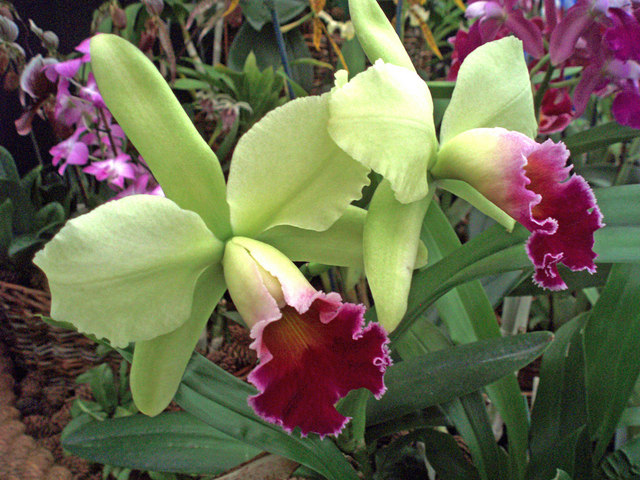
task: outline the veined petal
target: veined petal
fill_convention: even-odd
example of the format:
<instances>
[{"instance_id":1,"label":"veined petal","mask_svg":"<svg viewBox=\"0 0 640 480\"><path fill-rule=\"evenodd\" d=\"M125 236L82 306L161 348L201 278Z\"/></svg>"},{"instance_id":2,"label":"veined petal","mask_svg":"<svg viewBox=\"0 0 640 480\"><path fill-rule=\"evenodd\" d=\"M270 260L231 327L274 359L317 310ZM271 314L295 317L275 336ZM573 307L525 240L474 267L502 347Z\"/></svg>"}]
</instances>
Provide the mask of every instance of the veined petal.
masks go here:
<instances>
[{"instance_id":1,"label":"veined petal","mask_svg":"<svg viewBox=\"0 0 640 480\"><path fill-rule=\"evenodd\" d=\"M469 130L460 134L442 146L432 173L436 178L451 178L465 181L533 233L527 242L527 251L536 269L534 280L543 287L555 290L567 288L557 271L557 263L561 262L572 270L585 270L595 272L593 245L593 233L602 226L602 216L595 202L595 198L586 181L578 175L569 176L571 167L566 165L569 153L563 143L556 144L549 140L540 145L523 134L498 128Z\"/></svg>"},{"instance_id":2,"label":"veined petal","mask_svg":"<svg viewBox=\"0 0 640 480\"><path fill-rule=\"evenodd\" d=\"M200 217L191 211L183 210L166 198L143 195L137 195L106 203L87 214L70 221L36 256L34 261L47 275L52 295L51 313L53 318L74 324L79 331L109 340L114 346L123 347L132 342L150 339L174 330L186 322L190 315L197 280L206 268L220 261L222 254L222 243L209 231Z\"/></svg>"},{"instance_id":3,"label":"veined petal","mask_svg":"<svg viewBox=\"0 0 640 480\"><path fill-rule=\"evenodd\" d=\"M522 42L514 37L507 37L488 43L477 48L466 57L460 68L451 101L444 115L440 133L440 141L442 145L464 131L476 128L484 128L501 127L520 132L532 138L537 134L538 127L534 112L532 91L527 67L524 58Z\"/></svg>"},{"instance_id":4,"label":"veined petal","mask_svg":"<svg viewBox=\"0 0 640 480\"><path fill-rule=\"evenodd\" d=\"M377 188L370 205L364 231L364 251L365 271L374 300L378 318L381 324L390 332L398 325L406 311L411 280L419 249L421 226L432 196L430 196L409 204L402 204L396 200L386 179Z\"/></svg>"},{"instance_id":5,"label":"veined petal","mask_svg":"<svg viewBox=\"0 0 640 480\"><path fill-rule=\"evenodd\" d=\"M189 319L182 325L173 331L149 340L136 342L130 376L131 393L137 408L146 415L154 416L162 412L174 397L192 353L213 310L226 290L226 286L219 263L210 267L202 274L197 283L193 297L193 303Z\"/></svg>"},{"instance_id":6,"label":"veined petal","mask_svg":"<svg viewBox=\"0 0 640 480\"><path fill-rule=\"evenodd\" d=\"M383 328L374 323L363 329L364 306L342 303L338 293L326 294L316 291L305 279L294 264L271 246L247 238L235 237L226 244L223 266L225 277L233 301L245 321L251 327L252 347L257 352L260 364L248 377L261 393L248 399L255 411L269 421L280 425L289 432L299 426L303 435L314 432L322 436L339 433L348 420L335 409L334 404L352 389L369 388L378 398L384 391L383 374L390 361L386 345L388 341Z\"/></svg>"},{"instance_id":7,"label":"veined petal","mask_svg":"<svg viewBox=\"0 0 640 480\"><path fill-rule=\"evenodd\" d=\"M327 230L319 232L288 226L279 226L269 229L255 238L274 247L293 261L315 262L330 265L359 268L363 266L363 230L367 211L351 205L337 221Z\"/></svg>"},{"instance_id":8,"label":"veined petal","mask_svg":"<svg viewBox=\"0 0 640 480\"><path fill-rule=\"evenodd\" d=\"M247 132L239 141L233 156L228 184L228 200L231 210L231 221L235 235L254 236L276 225L288 225L316 231L326 230L340 217L352 201L360 198L362 188L369 183L368 169L352 159L339 148L329 136L326 127L329 115L328 106L328 95L296 99L270 112Z\"/></svg>"},{"instance_id":9,"label":"veined petal","mask_svg":"<svg viewBox=\"0 0 640 480\"><path fill-rule=\"evenodd\" d=\"M328 131L335 142L354 159L381 174L389 181L397 199L403 203L410 203L425 197L428 189L426 173L429 162L434 157L437 144L433 119L433 104L430 92L425 82L414 72L404 68L378 61L375 65L355 77L345 85L334 88L330 94Z\"/></svg>"},{"instance_id":10,"label":"veined petal","mask_svg":"<svg viewBox=\"0 0 640 480\"><path fill-rule=\"evenodd\" d=\"M106 104L151 169L167 197L174 201L182 208L194 211L200 215L209 229L222 239L226 239L230 234L228 206L225 199L226 188L220 165L215 155L196 129L171 90L156 68L142 52L125 40L114 35L101 34L91 38L91 65L101 93Z\"/></svg>"}]
</instances>

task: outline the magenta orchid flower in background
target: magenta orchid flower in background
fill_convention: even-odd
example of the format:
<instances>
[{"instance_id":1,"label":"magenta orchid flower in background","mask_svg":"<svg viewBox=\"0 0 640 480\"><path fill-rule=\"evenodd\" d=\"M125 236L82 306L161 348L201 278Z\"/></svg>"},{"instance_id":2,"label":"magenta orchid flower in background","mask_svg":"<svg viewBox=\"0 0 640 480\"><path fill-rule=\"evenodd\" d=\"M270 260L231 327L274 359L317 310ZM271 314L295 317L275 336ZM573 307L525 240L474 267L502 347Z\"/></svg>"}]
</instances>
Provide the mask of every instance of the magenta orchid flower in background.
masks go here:
<instances>
[{"instance_id":1,"label":"magenta orchid flower in background","mask_svg":"<svg viewBox=\"0 0 640 480\"><path fill-rule=\"evenodd\" d=\"M54 63L47 68L46 73L48 78L53 82L54 82L60 77L69 79L74 77L80 69L80 67L90 61L90 52L89 50L91 38L87 38L80 43L75 49L77 51L83 54L81 57L67 61Z\"/></svg>"},{"instance_id":2,"label":"magenta orchid flower in background","mask_svg":"<svg viewBox=\"0 0 640 480\"><path fill-rule=\"evenodd\" d=\"M328 118L329 96L301 98L268 113L242 137L235 149L226 186L218 160L201 137L156 68L141 51L117 36L99 35L91 43L92 67L106 103L155 176L167 196L131 195L107 203L71 221L36 255L35 262L47 275L52 295L51 316L121 347L135 341L130 380L134 401L142 413L158 415L172 400L197 341L219 299L228 288L245 322L252 328L253 344L261 363L249 377L259 392L249 401L259 415L289 431L299 426L303 434L337 435L347 421L333 406L351 390L365 387L378 397L384 392L383 374L390 363L385 332L379 325L363 326L364 306L343 303L338 295L317 292L294 266L292 260L361 268L365 211L351 205L368 182L368 169L348 157L323 130Z\"/></svg>"},{"instance_id":3,"label":"magenta orchid flower in background","mask_svg":"<svg viewBox=\"0 0 640 480\"><path fill-rule=\"evenodd\" d=\"M87 130L79 127L70 137L51 148L49 152L52 156L52 163L55 167L59 165L58 170L61 176L63 175L68 165L85 165L89 160L89 150L87 144L82 137Z\"/></svg>"},{"instance_id":4,"label":"magenta orchid flower in background","mask_svg":"<svg viewBox=\"0 0 640 480\"><path fill-rule=\"evenodd\" d=\"M465 14L469 18L477 18L479 33L484 43L500 38L497 34L502 30L507 33L512 33L523 42L525 51L536 59L544 56L544 49L542 33L538 26L532 21L526 18L522 10L517 8L517 0L477 0L469 4Z\"/></svg>"},{"instance_id":5,"label":"magenta orchid flower in background","mask_svg":"<svg viewBox=\"0 0 640 480\"><path fill-rule=\"evenodd\" d=\"M83 169L84 172L95 176L98 181L106 181L110 184L120 189L124 188L125 179L135 179L135 170L130 156L124 153L120 153L114 157L100 161L96 161Z\"/></svg>"},{"instance_id":6,"label":"magenta orchid flower in background","mask_svg":"<svg viewBox=\"0 0 640 480\"><path fill-rule=\"evenodd\" d=\"M570 98L566 90L551 88L544 92L542 100L539 117L539 133L545 135L562 131L570 124L573 119L573 106Z\"/></svg>"},{"instance_id":7,"label":"magenta orchid flower in background","mask_svg":"<svg viewBox=\"0 0 640 480\"><path fill-rule=\"evenodd\" d=\"M334 408L335 403L353 389L368 388L378 399L385 391L382 375L391 362L386 345L388 341L384 330L377 324L364 325L364 306L342 302L338 293L325 294L314 289L294 264L284 255L269 245L246 238L237 237L227 243L223 260L225 279L236 308L251 330L251 336L254 340L251 346L258 354L259 366L249 374L248 380L256 386L260 393L249 400L256 412L270 421L279 424L288 432L299 426L303 436L313 432L323 435L337 435L349 420Z\"/></svg>"}]
</instances>

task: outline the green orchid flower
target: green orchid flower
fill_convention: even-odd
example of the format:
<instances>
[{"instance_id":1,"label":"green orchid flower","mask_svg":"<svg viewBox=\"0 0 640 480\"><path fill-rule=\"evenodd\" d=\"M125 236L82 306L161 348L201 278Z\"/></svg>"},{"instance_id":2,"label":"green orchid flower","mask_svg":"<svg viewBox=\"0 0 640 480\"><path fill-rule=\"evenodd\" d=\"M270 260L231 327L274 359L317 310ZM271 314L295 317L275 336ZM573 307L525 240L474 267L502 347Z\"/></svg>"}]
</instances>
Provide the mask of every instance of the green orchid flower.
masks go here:
<instances>
[{"instance_id":1,"label":"green orchid flower","mask_svg":"<svg viewBox=\"0 0 640 480\"><path fill-rule=\"evenodd\" d=\"M143 157L167 196L136 195L113 201L71 221L36 255L35 262L47 275L52 295L51 317L73 324L78 330L107 340L117 348L135 342L130 384L135 403L142 412L152 416L161 412L173 398L191 355L211 313L229 285L231 295L252 332L261 366L252 377L260 393L251 400L258 413L288 430L300 425L303 433L336 434L347 420L335 411L334 403L353 388L367 387L378 397L385 391L382 376L389 361L384 330L377 325L364 327L362 306L342 303L339 295L316 292L291 261L309 261L361 269L365 211L350 205L368 182L368 168L354 161L333 142L325 128L329 115L329 96L301 98L269 113L241 138L234 152L227 185L216 156L200 136L157 69L137 48L119 37L102 34L91 40L91 65L105 103ZM320 393L306 386L308 375L333 372L337 375L317 382ZM339 352L327 353L339 336L348 365L333 365L342 361ZM311 422L309 409L323 413ZM286 407L295 398L299 400L296 408Z\"/></svg>"},{"instance_id":2,"label":"green orchid flower","mask_svg":"<svg viewBox=\"0 0 640 480\"><path fill-rule=\"evenodd\" d=\"M419 244L419 232L435 185L466 200L510 230L517 220L532 232L526 248L535 268L534 280L543 287L555 290L567 287L556 270L559 261L571 269L594 271L593 233L602 226L601 216L587 182L577 174L568 178L570 168L566 167L569 154L565 146L548 141L540 145L533 140L537 132L530 81L520 40L509 37L483 45L469 55L461 66L451 100L442 120L439 143L435 134L432 99L428 87L415 71L403 46L375 0L350 0L349 6L356 33L373 66L347 82L343 74L339 74L329 100L328 132L337 145L357 161L385 177L372 198L364 230L364 253L365 269L381 324L390 331L396 327L405 313L413 268Z\"/></svg>"}]
</instances>

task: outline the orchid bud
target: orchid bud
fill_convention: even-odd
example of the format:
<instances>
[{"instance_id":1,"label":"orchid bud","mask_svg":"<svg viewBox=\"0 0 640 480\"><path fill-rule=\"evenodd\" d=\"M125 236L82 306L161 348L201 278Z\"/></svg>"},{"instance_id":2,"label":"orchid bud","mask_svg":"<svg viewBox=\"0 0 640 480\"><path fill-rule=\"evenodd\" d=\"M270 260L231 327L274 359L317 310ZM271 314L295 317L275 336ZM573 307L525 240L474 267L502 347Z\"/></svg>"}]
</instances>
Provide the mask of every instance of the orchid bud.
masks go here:
<instances>
[{"instance_id":1,"label":"orchid bud","mask_svg":"<svg viewBox=\"0 0 640 480\"><path fill-rule=\"evenodd\" d=\"M14 42L17 38L19 34L19 30L17 26L13 21L8 18L4 16L0 16L0 38L5 41L10 42Z\"/></svg>"},{"instance_id":2,"label":"orchid bud","mask_svg":"<svg viewBox=\"0 0 640 480\"><path fill-rule=\"evenodd\" d=\"M8 67L9 63L9 57L7 52L3 50L0 50L0 75L1 75L5 72Z\"/></svg>"},{"instance_id":3,"label":"orchid bud","mask_svg":"<svg viewBox=\"0 0 640 480\"><path fill-rule=\"evenodd\" d=\"M41 36L42 43L45 48L49 50L57 50L59 43L59 39L57 35L52 31L44 31L42 37Z\"/></svg>"},{"instance_id":4,"label":"orchid bud","mask_svg":"<svg viewBox=\"0 0 640 480\"><path fill-rule=\"evenodd\" d=\"M115 28L121 30L126 28L127 22L125 11L121 8L114 4L109 5L109 10L112 21Z\"/></svg>"},{"instance_id":5,"label":"orchid bud","mask_svg":"<svg viewBox=\"0 0 640 480\"><path fill-rule=\"evenodd\" d=\"M163 10L164 6L164 0L143 0L148 13L151 15L156 16L161 14Z\"/></svg>"}]
</instances>

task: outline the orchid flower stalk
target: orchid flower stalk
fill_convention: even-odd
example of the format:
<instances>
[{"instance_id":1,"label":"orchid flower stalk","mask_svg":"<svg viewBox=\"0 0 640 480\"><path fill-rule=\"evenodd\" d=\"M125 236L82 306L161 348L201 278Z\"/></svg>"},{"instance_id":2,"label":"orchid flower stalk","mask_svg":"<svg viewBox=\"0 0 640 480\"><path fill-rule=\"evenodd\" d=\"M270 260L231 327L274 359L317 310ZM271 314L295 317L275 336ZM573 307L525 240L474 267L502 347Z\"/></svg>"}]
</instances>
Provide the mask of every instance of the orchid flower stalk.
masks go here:
<instances>
[{"instance_id":1,"label":"orchid flower stalk","mask_svg":"<svg viewBox=\"0 0 640 480\"><path fill-rule=\"evenodd\" d=\"M330 99L328 131L334 141L355 160L381 174L385 178L375 193L368 211L364 232L364 251L365 269L371 288L380 322L390 331L397 326L405 312L420 229L433 186L443 188L466 200L510 230L517 220L533 233L527 244L527 251L535 269L534 279L540 286L554 290L567 287L558 274L557 265L560 261L571 269L595 272L593 234L602 224L602 217L588 184L578 175L569 176L568 151L562 143L547 142L539 144L533 140L538 129L534 114L532 93L521 41L511 36L485 44L466 57L460 68L455 88L441 125L439 143L435 135L432 101L428 86L407 64L407 55L401 43L388 41L394 31L388 21L365 14L366 10L379 8L376 2L368 0L350 0L350 8L356 32L373 66L349 81L339 73Z\"/></svg>"},{"instance_id":2,"label":"orchid flower stalk","mask_svg":"<svg viewBox=\"0 0 640 480\"><path fill-rule=\"evenodd\" d=\"M350 205L368 182L368 169L348 157L331 139L324 128L328 119L328 96L299 99L269 113L248 132L236 146L227 185L215 155L201 137L154 65L135 47L115 35L98 35L91 40L91 65L104 101L146 162L167 196L133 195L106 204L69 222L34 260L47 275L52 295L52 318L72 323L78 330L107 340L117 348L135 342L130 384L135 403L142 412L152 416L161 412L173 398L192 352L213 309L227 289L250 330L261 365L249 377L259 391L250 401L258 414L290 431L299 426L302 433L337 434L347 421L333 405L351 389L368 388L376 397L384 393L383 373L390 363L385 332L379 325L364 326L364 307L342 302L339 295L315 291L291 260L360 267L362 263L362 233L366 212Z\"/></svg>"}]
</instances>

